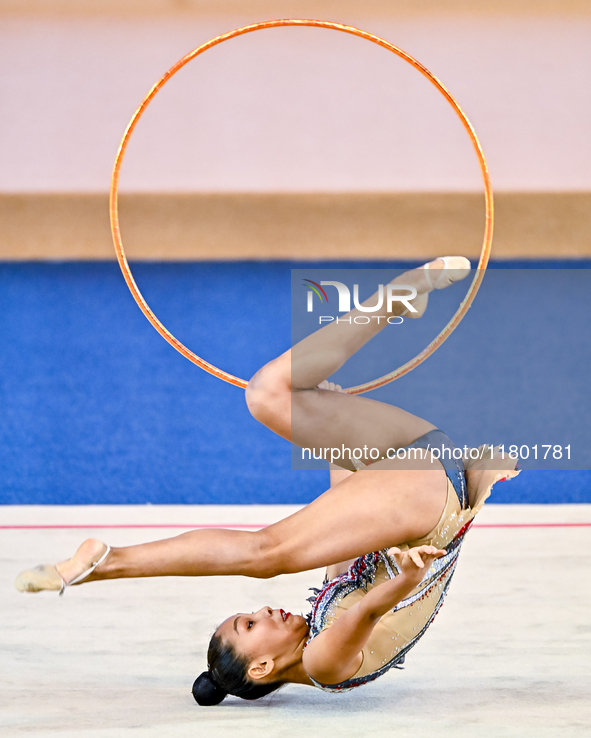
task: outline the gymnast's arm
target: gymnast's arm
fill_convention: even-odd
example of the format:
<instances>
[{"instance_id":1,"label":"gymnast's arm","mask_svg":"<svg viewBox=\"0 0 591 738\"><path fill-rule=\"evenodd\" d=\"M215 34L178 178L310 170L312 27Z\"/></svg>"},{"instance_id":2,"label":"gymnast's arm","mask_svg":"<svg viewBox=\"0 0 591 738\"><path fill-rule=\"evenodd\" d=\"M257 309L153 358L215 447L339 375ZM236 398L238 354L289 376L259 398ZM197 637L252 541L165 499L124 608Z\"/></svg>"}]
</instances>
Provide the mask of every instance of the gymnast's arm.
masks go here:
<instances>
[{"instance_id":1,"label":"gymnast's arm","mask_svg":"<svg viewBox=\"0 0 591 738\"><path fill-rule=\"evenodd\" d=\"M330 464L330 486L331 488L336 486L354 473L353 471L344 469L334 464ZM355 559L352 559L327 566L325 576L325 581L329 581L331 580L340 574L347 571Z\"/></svg>"},{"instance_id":2,"label":"gymnast's arm","mask_svg":"<svg viewBox=\"0 0 591 738\"><path fill-rule=\"evenodd\" d=\"M446 553L432 546L420 546L397 556L401 572L398 576L375 587L366 594L363 599L348 610L331 626L327 628L309 643L303 654L303 666L309 676L323 684L338 684L352 677L360 668L362 661L362 651L379 619L412 592L422 578L434 559Z\"/></svg>"}]
</instances>

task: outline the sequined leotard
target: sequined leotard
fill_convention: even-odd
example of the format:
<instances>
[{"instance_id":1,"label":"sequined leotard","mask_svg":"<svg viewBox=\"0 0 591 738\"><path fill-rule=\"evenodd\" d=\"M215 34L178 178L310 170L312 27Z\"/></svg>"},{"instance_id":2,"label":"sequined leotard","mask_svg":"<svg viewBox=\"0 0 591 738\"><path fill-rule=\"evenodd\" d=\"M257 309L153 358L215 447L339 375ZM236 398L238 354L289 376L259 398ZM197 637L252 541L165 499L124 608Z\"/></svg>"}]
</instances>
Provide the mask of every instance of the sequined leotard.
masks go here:
<instances>
[{"instance_id":1,"label":"sequined leotard","mask_svg":"<svg viewBox=\"0 0 591 738\"><path fill-rule=\"evenodd\" d=\"M461 545L476 514L481 508L495 482L515 475L514 460L491 458L491 447L480 447L476 459L462 458L460 474L454 475L452 466L446 463L448 478L447 498L445 508L437 525L426 537L397 546L402 550L426 544L447 550L446 555L434 561L421 582L408 596L385 615L380 618L362 652L362 665L350 679L335 685L322 684L311 678L314 685L326 691L344 692L372 681L392 668L400 668L408 652L424 634L441 607L456 566ZM310 635L308 643L323 630L329 627L349 608L359 601L374 587L398 575L399 569L385 549L360 556L346 572L325 583L310 600L313 606L309 616ZM479 480L473 487L466 490L464 464L467 469L483 470ZM425 448L424 437L413 444Z\"/></svg>"}]
</instances>

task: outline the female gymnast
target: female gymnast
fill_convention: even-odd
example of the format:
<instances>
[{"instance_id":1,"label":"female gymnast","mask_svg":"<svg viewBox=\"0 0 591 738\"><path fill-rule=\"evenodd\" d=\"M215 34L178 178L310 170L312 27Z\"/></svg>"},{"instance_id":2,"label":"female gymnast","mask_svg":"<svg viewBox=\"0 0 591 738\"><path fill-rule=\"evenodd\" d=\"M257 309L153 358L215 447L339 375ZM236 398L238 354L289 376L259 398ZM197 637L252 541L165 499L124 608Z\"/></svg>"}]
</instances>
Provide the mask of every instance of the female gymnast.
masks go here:
<instances>
[{"instance_id":1,"label":"female gymnast","mask_svg":"<svg viewBox=\"0 0 591 738\"><path fill-rule=\"evenodd\" d=\"M256 532L215 529L196 530L165 540L113 550L97 539L86 540L71 558L53 566L44 565L18 575L16 586L20 591L63 590L68 586L97 580L132 577L234 575L264 578L328 566L323 587L316 591L308 618L265 606L255 613L235 613L219 626L208 645L208 670L198 677L193 687L194 698L202 705L218 704L228 694L255 700L290 682L341 692L369 682L404 661L405 655L423 635L441 605L452 576L466 531L496 481L516 475L514 459L500 458L489 445L462 453L443 432L427 421L388 404L343 393L327 380L395 315L422 316L431 290L444 288L468 275L470 266L464 257L445 257L399 276L392 283L417 288L410 309L397 301L372 314L383 318L357 324L353 318L366 314L356 309L347 316L354 320L329 323L262 368L249 383L245 397L253 417L290 442L319 454L327 449L377 449L377 459L342 458L331 472L331 488L296 514ZM376 305L375 296L363 305Z\"/></svg>"}]
</instances>

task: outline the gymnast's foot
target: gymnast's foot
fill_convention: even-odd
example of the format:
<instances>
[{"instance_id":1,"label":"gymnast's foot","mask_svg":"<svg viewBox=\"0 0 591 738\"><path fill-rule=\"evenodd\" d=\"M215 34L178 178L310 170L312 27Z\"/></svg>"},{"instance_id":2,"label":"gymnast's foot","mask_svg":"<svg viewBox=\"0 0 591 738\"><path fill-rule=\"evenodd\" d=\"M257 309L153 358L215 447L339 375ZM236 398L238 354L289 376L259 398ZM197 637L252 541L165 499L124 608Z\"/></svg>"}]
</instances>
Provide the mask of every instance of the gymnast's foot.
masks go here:
<instances>
[{"instance_id":1,"label":"gymnast's foot","mask_svg":"<svg viewBox=\"0 0 591 738\"><path fill-rule=\"evenodd\" d=\"M86 539L78 549L72 558L54 565L41 565L29 570L20 573L15 581L15 588L22 592L36 592L44 590L63 592L67 586L74 585L86 580L99 564L103 563L111 549L107 545L96 539Z\"/></svg>"},{"instance_id":2,"label":"gymnast's foot","mask_svg":"<svg viewBox=\"0 0 591 738\"><path fill-rule=\"evenodd\" d=\"M453 283L467 277L471 269L469 260L461 256L449 256L438 258L407 274L415 276L411 283L417 288L418 295L411 303L417 312L412 312L407 309L400 315L415 319L423 316L428 303L428 293L434 290L444 289ZM406 278L406 274L401 277Z\"/></svg>"},{"instance_id":3,"label":"gymnast's foot","mask_svg":"<svg viewBox=\"0 0 591 738\"><path fill-rule=\"evenodd\" d=\"M469 274L471 267L470 262L467 258L460 256L446 256L437 259L424 265L422 268L424 271L424 276L430 291L444 289L448 287L453 283L465 279Z\"/></svg>"}]
</instances>

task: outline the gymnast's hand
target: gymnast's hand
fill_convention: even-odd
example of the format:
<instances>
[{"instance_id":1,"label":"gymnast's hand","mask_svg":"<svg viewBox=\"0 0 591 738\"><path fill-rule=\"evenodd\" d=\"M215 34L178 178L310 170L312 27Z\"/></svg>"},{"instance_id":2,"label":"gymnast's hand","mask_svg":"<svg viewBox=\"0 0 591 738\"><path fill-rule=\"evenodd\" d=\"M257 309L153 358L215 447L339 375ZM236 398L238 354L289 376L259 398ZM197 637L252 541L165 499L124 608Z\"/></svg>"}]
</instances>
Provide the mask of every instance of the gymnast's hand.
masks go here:
<instances>
[{"instance_id":1,"label":"gymnast's hand","mask_svg":"<svg viewBox=\"0 0 591 738\"><path fill-rule=\"evenodd\" d=\"M394 558L401 571L406 577L417 581L417 583L422 579L426 571L431 565L434 559L438 558L446 554L445 550L438 549L434 546L428 545L424 545L418 547L412 548L402 553L399 548L395 547L389 549L388 554Z\"/></svg>"}]
</instances>

